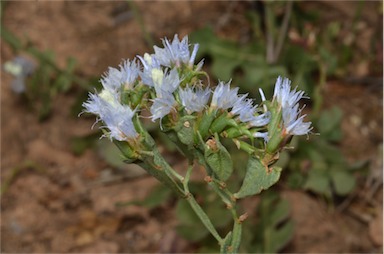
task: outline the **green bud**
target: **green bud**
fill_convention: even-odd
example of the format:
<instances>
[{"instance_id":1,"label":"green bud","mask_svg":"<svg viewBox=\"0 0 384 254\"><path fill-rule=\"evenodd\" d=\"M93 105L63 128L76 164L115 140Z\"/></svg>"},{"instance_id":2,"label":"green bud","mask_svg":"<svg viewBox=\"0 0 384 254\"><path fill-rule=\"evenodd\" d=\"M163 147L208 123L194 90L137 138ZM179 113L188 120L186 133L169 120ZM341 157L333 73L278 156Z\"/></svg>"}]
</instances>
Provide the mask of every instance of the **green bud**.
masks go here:
<instances>
[{"instance_id":1,"label":"green bud","mask_svg":"<svg viewBox=\"0 0 384 254\"><path fill-rule=\"evenodd\" d=\"M256 151L255 147L249 144L248 143L241 140L235 139L233 139L233 141L237 147L237 148L242 150L248 153L248 154L252 154Z\"/></svg>"},{"instance_id":2,"label":"green bud","mask_svg":"<svg viewBox=\"0 0 384 254\"><path fill-rule=\"evenodd\" d=\"M253 137L251 132L246 128L244 127L239 126L237 127L232 127L226 130L224 136L228 138L236 138L244 135L250 138L252 138Z\"/></svg>"},{"instance_id":3,"label":"green bud","mask_svg":"<svg viewBox=\"0 0 384 254\"><path fill-rule=\"evenodd\" d=\"M267 148L266 149L268 153L272 154L276 152L280 147L280 145L284 138L282 125L283 125L282 118L282 110L280 105L275 101L273 102L266 102L266 104L268 108L271 113L271 119L268 125L269 140L267 144Z\"/></svg>"},{"instance_id":4,"label":"green bud","mask_svg":"<svg viewBox=\"0 0 384 254\"><path fill-rule=\"evenodd\" d=\"M214 120L210 128L210 131L213 133L220 133L226 128L229 126L231 126L236 127L237 125L236 121L234 119L230 118L228 114L226 113L225 113L221 115Z\"/></svg>"},{"instance_id":5,"label":"green bud","mask_svg":"<svg viewBox=\"0 0 384 254\"><path fill-rule=\"evenodd\" d=\"M177 123L175 129L177 136L181 143L182 143L190 147L194 145L194 140L195 132L193 127L195 122L195 117L193 116L188 116L190 115L180 118L180 119Z\"/></svg>"},{"instance_id":6,"label":"green bud","mask_svg":"<svg viewBox=\"0 0 384 254\"><path fill-rule=\"evenodd\" d=\"M216 116L216 111L212 112L210 111L206 111L202 116L200 121L198 124L198 130L200 134L204 141L208 136L209 134L209 130L212 123Z\"/></svg>"},{"instance_id":7,"label":"green bud","mask_svg":"<svg viewBox=\"0 0 384 254\"><path fill-rule=\"evenodd\" d=\"M127 142L123 141L113 140L114 143L119 149L122 153L126 160L124 161L127 163L132 163L136 161L139 157L139 155L131 148Z\"/></svg>"}]
</instances>

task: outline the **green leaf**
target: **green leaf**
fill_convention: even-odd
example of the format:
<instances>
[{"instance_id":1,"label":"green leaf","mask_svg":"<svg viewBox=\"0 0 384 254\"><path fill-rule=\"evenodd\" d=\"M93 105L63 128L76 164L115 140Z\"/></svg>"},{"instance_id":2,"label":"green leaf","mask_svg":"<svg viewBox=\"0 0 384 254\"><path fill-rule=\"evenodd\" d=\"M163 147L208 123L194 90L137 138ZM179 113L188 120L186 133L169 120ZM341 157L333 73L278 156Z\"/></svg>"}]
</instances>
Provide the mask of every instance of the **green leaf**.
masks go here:
<instances>
[{"instance_id":1,"label":"green leaf","mask_svg":"<svg viewBox=\"0 0 384 254\"><path fill-rule=\"evenodd\" d=\"M189 116L185 116L180 119L175 129L177 136L181 143L182 143L188 146L192 146L194 143L194 138L195 132L193 127L195 123L194 119L193 119Z\"/></svg>"},{"instance_id":2,"label":"green leaf","mask_svg":"<svg viewBox=\"0 0 384 254\"><path fill-rule=\"evenodd\" d=\"M335 192L339 195L344 196L352 192L356 184L356 181L353 175L348 172L344 170L340 170L333 168L332 168L330 174L331 172L331 177L333 185Z\"/></svg>"},{"instance_id":3,"label":"green leaf","mask_svg":"<svg viewBox=\"0 0 384 254\"><path fill-rule=\"evenodd\" d=\"M336 107L336 106L326 111L323 111L319 118L317 122L317 127L321 136L326 139L333 141L337 141L341 139L342 137L340 126L343 114L343 113L340 108Z\"/></svg>"},{"instance_id":4,"label":"green leaf","mask_svg":"<svg viewBox=\"0 0 384 254\"><path fill-rule=\"evenodd\" d=\"M326 174L325 170L319 170L313 169L309 171L309 174L305 184L304 185L304 189L307 189L313 191L317 193L322 194L328 197L331 197L331 191L330 180L328 176Z\"/></svg>"},{"instance_id":5,"label":"green leaf","mask_svg":"<svg viewBox=\"0 0 384 254\"><path fill-rule=\"evenodd\" d=\"M293 223L289 217L290 211L289 202L286 200L282 200L276 192L266 191L261 196L261 201L258 207L257 214L258 222L256 225L252 225L251 232L254 236L250 243L248 243L250 247L247 251L252 253L256 252L261 253L275 253L282 249L292 238L293 234Z\"/></svg>"},{"instance_id":6,"label":"green leaf","mask_svg":"<svg viewBox=\"0 0 384 254\"><path fill-rule=\"evenodd\" d=\"M211 146L205 145L205 151L204 156L207 163L220 180L225 181L230 177L233 171L233 164L231 156L227 150L220 142L219 136L215 132L215 139L211 139L206 143L212 144Z\"/></svg>"},{"instance_id":7,"label":"green leaf","mask_svg":"<svg viewBox=\"0 0 384 254\"><path fill-rule=\"evenodd\" d=\"M247 196L254 195L259 193L263 190L267 189L277 182L280 176L282 169L278 167L274 167L271 169L267 169L257 157L250 156L248 162L246 174L242 185L239 191L235 194L234 194L236 198L243 198Z\"/></svg>"},{"instance_id":8,"label":"green leaf","mask_svg":"<svg viewBox=\"0 0 384 254\"><path fill-rule=\"evenodd\" d=\"M195 223L197 224L188 225L184 225L182 224L177 226L176 229L177 233L186 239L192 242L198 242L200 241L209 235L209 233L201 223Z\"/></svg>"},{"instance_id":9,"label":"green leaf","mask_svg":"<svg viewBox=\"0 0 384 254\"><path fill-rule=\"evenodd\" d=\"M271 246L268 247L269 251L267 252L275 253L279 252L282 249L290 242L293 236L294 230L294 225L293 221L288 221L282 226L277 229L272 230L270 237L272 241L270 242Z\"/></svg>"},{"instance_id":10,"label":"green leaf","mask_svg":"<svg viewBox=\"0 0 384 254\"><path fill-rule=\"evenodd\" d=\"M172 195L172 194L171 190L164 185L159 185L152 189L150 193L145 199L141 200L137 200L126 202L120 202L115 205L121 207L125 206L136 205L137 205L152 209L159 206L168 200Z\"/></svg>"}]
</instances>

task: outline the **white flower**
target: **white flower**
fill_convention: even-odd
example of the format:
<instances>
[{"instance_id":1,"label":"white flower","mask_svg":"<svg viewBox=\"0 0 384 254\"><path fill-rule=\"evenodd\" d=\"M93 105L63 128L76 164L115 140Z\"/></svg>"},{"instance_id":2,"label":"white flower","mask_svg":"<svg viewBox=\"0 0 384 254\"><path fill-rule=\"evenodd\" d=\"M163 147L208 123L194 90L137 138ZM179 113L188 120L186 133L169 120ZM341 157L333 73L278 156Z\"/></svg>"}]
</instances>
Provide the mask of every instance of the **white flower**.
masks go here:
<instances>
[{"instance_id":1,"label":"white flower","mask_svg":"<svg viewBox=\"0 0 384 254\"><path fill-rule=\"evenodd\" d=\"M154 55L150 55L147 53L145 53L144 56L145 57L137 56L141 62L143 66L143 70L139 74L143 83L148 86L153 87L154 87L153 75L153 71L155 70L162 71L161 68L159 61L156 59Z\"/></svg>"},{"instance_id":2,"label":"white flower","mask_svg":"<svg viewBox=\"0 0 384 254\"><path fill-rule=\"evenodd\" d=\"M300 116L301 111L298 103L300 99L304 97L304 91L296 91L296 88L291 91L290 80L286 78L283 79L279 76L275 85L274 94L273 100L276 100L282 108L283 125L287 133L291 135L304 135L309 133L312 128L311 126L311 122L303 122L303 120L306 115Z\"/></svg>"},{"instance_id":3,"label":"white flower","mask_svg":"<svg viewBox=\"0 0 384 254\"><path fill-rule=\"evenodd\" d=\"M220 81L218 86L214 90L211 103L211 107L225 109L232 108L239 99L238 94L237 96L238 90L239 88L230 89L230 80L229 82L225 84L221 81Z\"/></svg>"},{"instance_id":4,"label":"white flower","mask_svg":"<svg viewBox=\"0 0 384 254\"><path fill-rule=\"evenodd\" d=\"M162 119L165 115L169 114L172 109L173 109L176 102L172 93L164 92L163 92L161 97L155 98L152 105L150 109L151 114L152 114L151 118L153 122L157 119Z\"/></svg>"},{"instance_id":5,"label":"white flower","mask_svg":"<svg viewBox=\"0 0 384 254\"><path fill-rule=\"evenodd\" d=\"M104 73L101 80L104 89L105 89L118 92L119 91L120 91L122 85L123 85L127 88L132 89L133 85L139 74L139 69L134 59L131 63L129 60L125 60L118 66L120 66L120 70L119 70L115 68L109 67L107 72Z\"/></svg>"},{"instance_id":6,"label":"white flower","mask_svg":"<svg viewBox=\"0 0 384 254\"><path fill-rule=\"evenodd\" d=\"M252 127L259 127L267 125L269 123L271 115L270 112L266 112L264 113L254 117L249 123Z\"/></svg>"},{"instance_id":7,"label":"white flower","mask_svg":"<svg viewBox=\"0 0 384 254\"><path fill-rule=\"evenodd\" d=\"M155 56L159 61L161 65L171 67L174 65L179 66L183 63L192 66L194 62L199 46L198 43L194 45L192 53L190 53L188 41L188 37L186 35L180 42L176 33L172 42L171 42L166 38L162 40L163 42L164 48L160 48L154 45Z\"/></svg>"},{"instance_id":8,"label":"white flower","mask_svg":"<svg viewBox=\"0 0 384 254\"><path fill-rule=\"evenodd\" d=\"M268 132L255 132L253 135L253 137L259 138L263 138L265 142L268 142L269 138L268 136Z\"/></svg>"},{"instance_id":9,"label":"white flower","mask_svg":"<svg viewBox=\"0 0 384 254\"><path fill-rule=\"evenodd\" d=\"M205 108L210 97L211 91L209 88L204 89L198 88L194 92L192 88L188 87L184 89L180 89L179 94L181 101L182 105L183 105L189 114L190 114L194 112L199 112L203 110Z\"/></svg>"},{"instance_id":10,"label":"white flower","mask_svg":"<svg viewBox=\"0 0 384 254\"><path fill-rule=\"evenodd\" d=\"M90 94L88 101L82 104L86 108L85 112L93 113L99 116L97 122L101 120L107 125L100 128L108 128L110 131L109 136L112 141L112 137L113 138L120 141L127 140L127 138L133 138L137 137L137 133L135 129L132 121L135 111L132 111L130 107L126 105L121 105L119 101L117 100L116 95L105 89L102 93L98 94Z\"/></svg>"}]
</instances>

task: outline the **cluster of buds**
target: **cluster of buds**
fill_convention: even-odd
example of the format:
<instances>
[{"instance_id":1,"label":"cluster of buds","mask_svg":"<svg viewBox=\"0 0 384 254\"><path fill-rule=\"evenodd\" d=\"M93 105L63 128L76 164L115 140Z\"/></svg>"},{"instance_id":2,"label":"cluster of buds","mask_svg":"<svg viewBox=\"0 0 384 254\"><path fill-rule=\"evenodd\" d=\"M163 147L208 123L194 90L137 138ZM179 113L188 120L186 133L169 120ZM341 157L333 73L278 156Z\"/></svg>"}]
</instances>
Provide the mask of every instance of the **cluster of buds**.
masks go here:
<instances>
[{"instance_id":1,"label":"cluster of buds","mask_svg":"<svg viewBox=\"0 0 384 254\"><path fill-rule=\"evenodd\" d=\"M274 184L279 178L281 169L273 166L280 152L294 135L307 135L312 129L310 122L304 122L305 115L301 115L302 108L299 108L299 100L304 97L304 92L291 89L290 80L278 77L275 86L273 98L267 101L262 90L259 90L261 97L260 104L256 104L247 94L239 94L239 88L231 88L231 81L227 82L219 81L216 86L211 87L208 75L202 69L203 61L194 64L199 45L195 43L192 48L186 36L180 41L176 34L172 41L163 39L163 48L154 47L154 54L147 53L132 60L124 60L118 68L109 68L101 80L103 88L99 93L91 93L88 100L83 105L86 112L98 115L97 122L102 121L103 136L109 138L119 147L128 163L138 163L150 174L188 200L194 210L222 247L223 252L229 250L238 251L241 228L234 206L237 199L256 194ZM231 231L225 238L221 238L210 223L208 218L189 193L188 182L193 163L196 161L206 169L208 182L223 200L227 208L232 210L235 222L233 235ZM182 176L167 163L158 150L155 142L140 120L148 117L159 124L159 129L167 135L187 158L190 166L186 176ZM226 182L233 173L233 164L231 155L221 142L222 138L232 140L238 148L248 153L249 157L245 178L239 190L234 194L226 188Z\"/></svg>"}]
</instances>

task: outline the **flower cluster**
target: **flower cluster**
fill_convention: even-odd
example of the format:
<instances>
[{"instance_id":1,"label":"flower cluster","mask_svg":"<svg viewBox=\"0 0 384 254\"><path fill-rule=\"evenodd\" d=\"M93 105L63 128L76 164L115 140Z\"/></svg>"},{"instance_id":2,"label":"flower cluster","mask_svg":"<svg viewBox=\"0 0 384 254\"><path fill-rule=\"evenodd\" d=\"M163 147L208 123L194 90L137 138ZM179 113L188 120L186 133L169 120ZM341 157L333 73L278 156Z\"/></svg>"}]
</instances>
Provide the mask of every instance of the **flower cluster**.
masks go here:
<instances>
[{"instance_id":1,"label":"flower cluster","mask_svg":"<svg viewBox=\"0 0 384 254\"><path fill-rule=\"evenodd\" d=\"M105 135L118 141L133 139L139 136L138 130L132 120L143 109L147 109L151 113L150 117L152 121L160 120L172 125L184 116L189 115L199 118L208 113L218 118L220 115L225 122L219 132L223 132L229 127L237 129L240 134L249 133L255 138L261 138L267 143L271 135L268 132L268 125L271 120L271 113L264 103L266 99L261 89L262 105L254 105L254 101L245 94L238 94L238 88L231 88L230 81L226 83L221 80L215 88L205 87L199 77L203 73L201 69L204 61L194 64L199 45L195 44L190 48L187 36L180 40L176 34L172 41L163 39L163 48L154 46L154 54L145 54L132 61L127 60L122 63L118 69L110 67L101 80L103 89L100 93L90 94L88 101L84 103L85 111L98 115L99 119L105 123L103 127L110 131ZM282 110L282 124L287 135L306 135L311 129L311 122L303 122L305 115L300 116L299 101L305 94L301 91L291 90L290 81L279 77L276 83L273 99ZM133 103L133 98L139 98L137 103Z\"/></svg>"}]
</instances>

